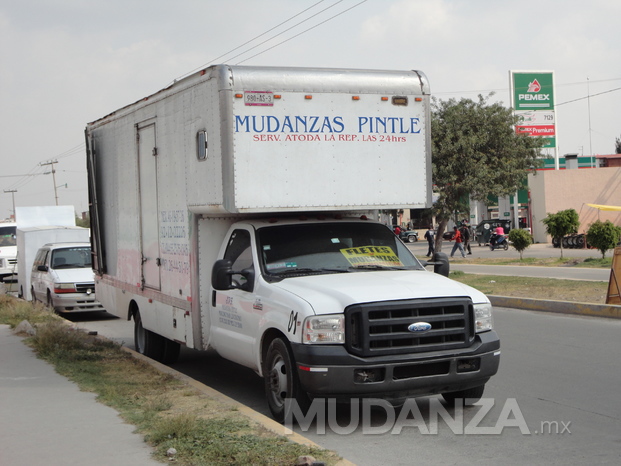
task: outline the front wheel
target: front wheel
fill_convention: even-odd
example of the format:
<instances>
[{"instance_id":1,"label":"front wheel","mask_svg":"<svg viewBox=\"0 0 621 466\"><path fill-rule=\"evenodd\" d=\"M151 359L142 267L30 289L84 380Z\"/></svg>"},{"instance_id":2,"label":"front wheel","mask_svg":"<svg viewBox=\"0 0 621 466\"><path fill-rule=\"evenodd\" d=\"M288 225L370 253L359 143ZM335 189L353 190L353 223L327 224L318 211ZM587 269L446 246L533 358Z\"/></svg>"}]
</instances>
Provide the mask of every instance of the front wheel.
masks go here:
<instances>
[{"instance_id":1,"label":"front wheel","mask_svg":"<svg viewBox=\"0 0 621 466\"><path fill-rule=\"evenodd\" d=\"M408 238L408 242L411 243L417 242L418 239L417 238L415 235L409 235Z\"/></svg>"},{"instance_id":2,"label":"front wheel","mask_svg":"<svg viewBox=\"0 0 621 466\"><path fill-rule=\"evenodd\" d=\"M469 406L474 404L480 400L484 392L485 385L480 385L482 386L474 387L469 389L446 393L442 393L442 396L449 405L454 406L459 403L463 406Z\"/></svg>"},{"instance_id":3,"label":"front wheel","mask_svg":"<svg viewBox=\"0 0 621 466\"><path fill-rule=\"evenodd\" d=\"M293 360L290 354L287 344L280 338L276 338L269 345L264 363L263 371L266 395L269 408L274 418L278 422L283 423L292 408L293 402L297 404L304 415L310 406L310 400L307 393L302 390Z\"/></svg>"}]
</instances>

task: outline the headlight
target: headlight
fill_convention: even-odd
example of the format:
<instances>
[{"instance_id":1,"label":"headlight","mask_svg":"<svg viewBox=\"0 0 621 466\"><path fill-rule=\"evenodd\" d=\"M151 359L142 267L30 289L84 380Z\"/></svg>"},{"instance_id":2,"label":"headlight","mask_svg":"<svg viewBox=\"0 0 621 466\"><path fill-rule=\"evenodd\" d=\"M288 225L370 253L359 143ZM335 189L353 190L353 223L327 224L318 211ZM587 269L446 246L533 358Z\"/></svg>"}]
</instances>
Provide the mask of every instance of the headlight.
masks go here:
<instances>
[{"instance_id":1,"label":"headlight","mask_svg":"<svg viewBox=\"0 0 621 466\"><path fill-rule=\"evenodd\" d=\"M303 343L308 344L341 344L345 342L344 315L326 315L324 316L316 316L308 317L304 322L302 338Z\"/></svg>"},{"instance_id":2,"label":"headlight","mask_svg":"<svg viewBox=\"0 0 621 466\"><path fill-rule=\"evenodd\" d=\"M490 303L483 304L474 304L475 329L476 333L492 330L493 326L492 315L492 307Z\"/></svg>"},{"instance_id":3,"label":"headlight","mask_svg":"<svg viewBox=\"0 0 621 466\"><path fill-rule=\"evenodd\" d=\"M69 293L75 293L76 291L75 283L54 283L54 291L56 294Z\"/></svg>"}]
</instances>

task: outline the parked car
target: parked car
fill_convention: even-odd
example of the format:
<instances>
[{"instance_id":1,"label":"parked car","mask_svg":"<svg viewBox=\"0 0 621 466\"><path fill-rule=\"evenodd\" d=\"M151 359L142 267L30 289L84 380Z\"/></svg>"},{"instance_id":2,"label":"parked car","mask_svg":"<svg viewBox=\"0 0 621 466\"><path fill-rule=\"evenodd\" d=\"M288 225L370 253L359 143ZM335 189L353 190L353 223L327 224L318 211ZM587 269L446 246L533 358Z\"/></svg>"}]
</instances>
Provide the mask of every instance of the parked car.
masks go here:
<instances>
[{"instance_id":1,"label":"parked car","mask_svg":"<svg viewBox=\"0 0 621 466\"><path fill-rule=\"evenodd\" d=\"M67 312L100 311L104 310L95 296L94 276L91 260L91 248L89 243L48 243L39 249L35 257L31 274L31 292L33 301L41 301L58 312Z\"/></svg>"}]
</instances>

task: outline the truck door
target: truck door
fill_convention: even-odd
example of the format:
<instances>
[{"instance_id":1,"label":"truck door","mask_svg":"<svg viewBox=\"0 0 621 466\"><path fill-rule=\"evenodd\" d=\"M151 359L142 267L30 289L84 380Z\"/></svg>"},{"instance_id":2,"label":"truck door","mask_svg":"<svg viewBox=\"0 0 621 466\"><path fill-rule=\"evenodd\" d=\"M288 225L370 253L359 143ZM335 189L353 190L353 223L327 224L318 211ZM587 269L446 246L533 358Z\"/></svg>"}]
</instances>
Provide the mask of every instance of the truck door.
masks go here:
<instances>
[{"instance_id":1,"label":"truck door","mask_svg":"<svg viewBox=\"0 0 621 466\"><path fill-rule=\"evenodd\" d=\"M260 313L256 308L256 298L253 292L240 289L215 291L215 296L211 319L213 332L213 345L221 356L249 367L256 366L255 343ZM233 272L255 267L256 260L253 256L253 236L249 230L237 228L230 235L223 259L231 259L233 266ZM237 285L241 285L245 283L244 277L236 273L232 278ZM250 285L249 290L253 290L254 284Z\"/></svg>"},{"instance_id":2,"label":"truck door","mask_svg":"<svg viewBox=\"0 0 621 466\"><path fill-rule=\"evenodd\" d=\"M159 228L157 174L157 156L155 124L151 123L145 126L139 127L137 136L138 140L139 195L140 209L140 243L142 259L142 286L158 290L160 289L160 271Z\"/></svg>"}]
</instances>

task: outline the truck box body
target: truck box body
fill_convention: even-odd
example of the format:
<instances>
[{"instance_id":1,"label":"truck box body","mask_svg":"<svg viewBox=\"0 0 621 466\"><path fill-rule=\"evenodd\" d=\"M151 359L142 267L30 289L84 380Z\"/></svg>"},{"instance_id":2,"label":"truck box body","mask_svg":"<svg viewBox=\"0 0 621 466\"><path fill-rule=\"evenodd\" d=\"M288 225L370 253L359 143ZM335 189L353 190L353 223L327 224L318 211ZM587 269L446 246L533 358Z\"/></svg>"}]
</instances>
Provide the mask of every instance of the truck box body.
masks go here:
<instances>
[{"instance_id":1,"label":"truck box body","mask_svg":"<svg viewBox=\"0 0 621 466\"><path fill-rule=\"evenodd\" d=\"M215 66L204 70L87 125L86 133L96 294L108 312L135 320L138 349L160 360L174 357L178 344L200 349L214 348L224 357L254 369L277 389L279 378L266 361L297 361L299 378L282 380L313 394L358 393L377 395L390 392L433 393L482 385L498 368L497 338L491 329L482 341L476 328L476 306L491 307L483 294L426 271L389 229L370 220L373 210L430 207L431 203L430 90L422 72ZM443 327L459 327L429 346L443 362L434 371L457 380L430 385L422 379L389 380L357 390L357 382L336 386L332 375L351 372L351 365L419 363L430 355L412 354L413 341L402 336L366 336L371 303L403 315L399 325L414 324L423 301L438 311L449 302L458 309L451 325L440 313L433 318ZM485 359L475 374L456 376L455 349ZM314 322L311 316L336 316L336 326L350 326L332 334L310 329L329 321ZM321 364L317 371L301 369L300 360L311 366ZM408 183L396 183L402 173L407 173ZM336 344L314 340L335 337Z\"/></svg>"}]
</instances>

